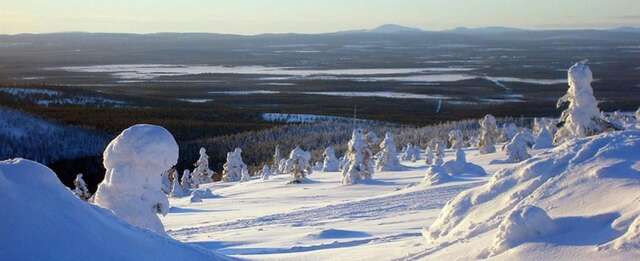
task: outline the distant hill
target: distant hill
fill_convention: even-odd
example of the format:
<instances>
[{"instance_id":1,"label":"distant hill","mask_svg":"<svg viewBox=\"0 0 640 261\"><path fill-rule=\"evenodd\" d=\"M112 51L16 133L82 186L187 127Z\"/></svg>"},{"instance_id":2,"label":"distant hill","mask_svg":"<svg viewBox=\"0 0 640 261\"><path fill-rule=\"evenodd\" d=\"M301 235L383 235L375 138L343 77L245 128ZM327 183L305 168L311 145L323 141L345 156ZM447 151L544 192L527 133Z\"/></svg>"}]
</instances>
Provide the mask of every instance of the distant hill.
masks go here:
<instances>
[{"instance_id":1,"label":"distant hill","mask_svg":"<svg viewBox=\"0 0 640 261\"><path fill-rule=\"evenodd\" d=\"M448 30L447 32L459 33L470 34L487 34L506 33L523 32L528 30L523 29L507 27L501 27L495 26L493 27L480 27L476 28L460 27L454 28L456 29Z\"/></svg>"},{"instance_id":2,"label":"distant hill","mask_svg":"<svg viewBox=\"0 0 640 261\"><path fill-rule=\"evenodd\" d=\"M367 32L378 33L414 33L425 32L421 29L412 27L408 27L394 24L386 24L377 27L373 29L367 31Z\"/></svg>"}]
</instances>

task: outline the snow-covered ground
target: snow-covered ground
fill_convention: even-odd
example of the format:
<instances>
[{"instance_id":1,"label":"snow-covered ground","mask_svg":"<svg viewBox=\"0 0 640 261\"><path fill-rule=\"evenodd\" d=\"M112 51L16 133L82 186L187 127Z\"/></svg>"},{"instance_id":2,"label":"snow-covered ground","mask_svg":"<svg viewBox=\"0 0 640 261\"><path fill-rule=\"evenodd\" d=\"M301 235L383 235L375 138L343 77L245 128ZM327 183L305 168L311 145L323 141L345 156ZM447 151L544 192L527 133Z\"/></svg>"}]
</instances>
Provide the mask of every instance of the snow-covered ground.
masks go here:
<instances>
[{"instance_id":1,"label":"snow-covered ground","mask_svg":"<svg viewBox=\"0 0 640 261\"><path fill-rule=\"evenodd\" d=\"M221 197L211 199L205 199L200 203L191 203L188 198L171 199L172 207L169 214L162 219L169 235L181 241L191 243L224 254L254 260L393 260L423 250L426 242L421 233L423 227L427 226L435 219L446 202L462 191L484 184L488 178L469 178L431 187L419 184L426 172L426 164L422 162L402 162L406 169L402 171L376 173L372 182L355 185L341 185L341 173L314 172L310 177L311 182L297 185L285 184L292 178L287 175L275 176L266 181L257 180L241 183L215 183L207 186ZM486 166L490 174L510 164L488 165L491 160L506 157L501 153L480 156L475 149L467 151L468 160ZM452 151L447 151L447 160L455 158Z\"/></svg>"}]
</instances>

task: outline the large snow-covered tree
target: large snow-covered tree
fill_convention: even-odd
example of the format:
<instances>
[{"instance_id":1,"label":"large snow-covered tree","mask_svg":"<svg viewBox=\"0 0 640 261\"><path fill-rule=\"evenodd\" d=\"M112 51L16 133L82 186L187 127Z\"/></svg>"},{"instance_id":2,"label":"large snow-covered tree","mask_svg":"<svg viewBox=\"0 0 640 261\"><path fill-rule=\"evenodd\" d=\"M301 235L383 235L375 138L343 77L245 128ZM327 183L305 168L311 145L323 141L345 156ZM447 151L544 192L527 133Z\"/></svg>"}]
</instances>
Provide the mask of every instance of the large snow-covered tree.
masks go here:
<instances>
[{"instance_id":1,"label":"large snow-covered tree","mask_svg":"<svg viewBox=\"0 0 640 261\"><path fill-rule=\"evenodd\" d=\"M507 162L514 162L512 163L520 162L527 159L531 157L527 150L528 148L525 138L522 133L518 133L510 142L504 145L503 149L507 155Z\"/></svg>"},{"instance_id":2,"label":"large snow-covered tree","mask_svg":"<svg viewBox=\"0 0 640 261\"><path fill-rule=\"evenodd\" d=\"M213 182L212 176L213 178L214 172L209 167L209 157L206 153L205 148L200 148L199 153L199 158L195 164L194 163L195 168L191 174L192 182L196 188L201 184L204 184Z\"/></svg>"},{"instance_id":3,"label":"large snow-covered tree","mask_svg":"<svg viewBox=\"0 0 640 261\"><path fill-rule=\"evenodd\" d=\"M397 171L401 169L401 166L398 157L397 148L393 138L393 135L389 132L387 132L383 141L379 144L380 151L376 160L376 171Z\"/></svg>"},{"instance_id":4,"label":"large snow-covered tree","mask_svg":"<svg viewBox=\"0 0 640 261\"><path fill-rule=\"evenodd\" d=\"M74 187L75 187L73 191L75 195L79 197L81 199L86 201L91 197L91 193L90 193L84 180L83 179L83 174L81 173L77 175L76 176L76 177L73 183L74 183Z\"/></svg>"},{"instance_id":5,"label":"large snow-covered tree","mask_svg":"<svg viewBox=\"0 0 640 261\"><path fill-rule=\"evenodd\" d=\"M322 167L322 171L327 172L335 172L339 171L340 163L335 154L335 151L333 147L329 146L324 150L323 155L324 160L323 161Z\"/></svg>"},{"instance_id":6,"label":"large snow-covered tree","mask_svg":"<svg viewBox=\"0 0 640 261\"><path fill-rule=\"evenodd\" d=\"M367 144L364 138L363 129L357 129L352 132L352 137L348 144L348 148L346 156L347 162L343 170L342 175L343 176L342 181L343 184L355 184L363 180L367 180L372 178L374 172L374 168L372 160L372 153Z\"/></svg>"},{"instance_id":7,"label":"large snow-covered tree","mask_svg":"<svg viewBox=\"0 0 640 261\"><path fill-rule=\"evenodd\" d=\"M415 162L415 161L419 160L420 156L420 147L412 144L408 143L403 149L401 154L400 157L402 160Z\"/></svg>"},{"instance_id":8,"label":"large snow-covered tree","mask_svg":"<svg viewBox=\"0 0 640 261\"><path fill-rule=\"evenodd\" d=\"M495 118L492 114L488 114L484 118L479 121L481 129L480 138L478 146L480 154L487 154L496 152L495 147L496 141L498 137L498 131Z\"/></svg>"},{"instance_id":9,"label":"large snow-covered tree","mask_svg":"<svg viewBox=\"0 0 640 261\"><path fill-rule=\"evenodd\" d=\"M172 172L176 171L175 167L176 166L172 167L168 170L162 173L161 177L162 181L162 186L161 188L164 193L168 195L171 191L172 181L171 182Z\"/></svg>"},{"instance_id":10,"label":"large snow-covered tree","mask_svg":"<svg viewBox=\"0 0 640 261\"><path fill-rule=\"evenodd\" d=\"M243 162L241 153L243 151L239 148L237 148L233 151L227 153L226 162L223 166L223 174L222 179L224 182L228 182L239 181L242 176L242 172L243 168L247 168L246 164Z\"/></svg>"},{"instance_id":11,"label":"large snow-covered tree","mask_svg":"<svg viewBox=\"0 0 640 261\"><path fill-rule=\"evenodd\" d=\"M98 205L111 210L114 214L130 224L162 234L166 232L157 214L167 215L169 208L169 202L166 195L161 191L161 174L176 164L178 157L178 145L170 132L159 126L140 124L126 129L110 142L104 152L103 161L106 172L104 180L99 185L93 201Z\"/></svg>"},{"instance_id":12,"label":"large snow-covered tree","mask_svg":"<svg viewBox=\"0 0 640 261\"><path fill-rule=\"evenodd\" d=\"M311 158L311 154L309 152L305 151L299 147L295 147L291 152L287 161L288 168L288 172L292 175L293 179L290 183L301 183L305 181L307 176L312 173L312 167L310 163Z\"/></svg>"},{"instance_id":13,"label":"large snow-covered tree","mask_svg":"<svg viewBox=\"0 0 640 261\"><path fill-rule=\"evenodd\" d=\"M593 80L593 74L586 62L580 62L573 65L568 71L568 80L569 88L566 94L558 100L557 106L560 107L568 103L568 107L561 114L559 126L561 126L556 133L554 139L554 143L559 144L566 140L578 137L584 137L594 135L605 131L613 127L613 125L604 120L598 106L598 102L594 96L591 84Z\"/></svg>"}]
</instances>

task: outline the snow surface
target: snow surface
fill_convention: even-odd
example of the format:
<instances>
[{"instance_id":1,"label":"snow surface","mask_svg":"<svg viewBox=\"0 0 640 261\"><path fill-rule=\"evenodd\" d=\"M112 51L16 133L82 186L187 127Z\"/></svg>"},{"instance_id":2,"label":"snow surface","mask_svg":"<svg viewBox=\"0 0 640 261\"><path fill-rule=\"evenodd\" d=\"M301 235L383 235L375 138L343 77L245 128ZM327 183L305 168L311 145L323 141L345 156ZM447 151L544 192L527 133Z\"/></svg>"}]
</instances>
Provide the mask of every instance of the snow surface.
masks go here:
<instances>
[{"instance_id":1,"label":"snow surface","mask_svg":"<svg viewBox=\"0 0 640 261\"><path fill-rule=\"evenodd\" d=\"M192 203L186 198L170 198L172 207L168 215L161 218L167 229L168 234L179 240L237 257L253 260L394 260L425 249L421 229L432 222L446 202L462 191L482 184L487 178L460 178L441 185L429 186L421 184L427 170L425 163L403 161L404 171L377 172L373 180L360 184L346 186L341 184L341 173L316 171L307 177L309 182L301 184L287 184L291 179L290 175L273 175L268 180L256 179L242 183L236 182L214 183L203 186L214 190L219 197L214 199L205 199L200 203ZM467 160L487 167L487 172L491 173L511 164L487 165L492 159L506 157L500 152L488 155L479 155L476 149L469 149ZM446 160L455 158L454 152L446 150Z\"/></svg>"},{"instance_id":2,"label":"snow surface","mask_svg":"<svg viewBox=\"0 0 640 261\"><path fill-rule=\"evenodd\" d=\"M45 166L32 161L21 159L15 159L0 162L0 217L0 260L21 260L25 261L56 260L163 260L171 261L180 260L226 260L227 258L198 247L191 246L146 230L132 226L115 216L108 210L87 203L79 199L59 181L55 174Z\"/></svg>"},{"instance_id":3,"label":"snow surface","mask_svg":"<svg viewBox=\"0 0 640 261\"><path fill-rule=\"evenodd\" d=\"M637 260L640 255L640 249L619 247L626 244L632 245L637 243L637 226L633 224L640 214L640 131L623 131L574 140L550 151L541 153L513 168L507 168L495 174L487 184L459 194L445 206L437 219L425 232L429 246L413 258L420 256L436 260L447 260L456 259L471 260L488 257L504 260L524 259L539 260ZM527 206L534 206L540 209L530 214L525 214ZM556 231L548 226L557 226Z\"/></svg>"}]
</instances>

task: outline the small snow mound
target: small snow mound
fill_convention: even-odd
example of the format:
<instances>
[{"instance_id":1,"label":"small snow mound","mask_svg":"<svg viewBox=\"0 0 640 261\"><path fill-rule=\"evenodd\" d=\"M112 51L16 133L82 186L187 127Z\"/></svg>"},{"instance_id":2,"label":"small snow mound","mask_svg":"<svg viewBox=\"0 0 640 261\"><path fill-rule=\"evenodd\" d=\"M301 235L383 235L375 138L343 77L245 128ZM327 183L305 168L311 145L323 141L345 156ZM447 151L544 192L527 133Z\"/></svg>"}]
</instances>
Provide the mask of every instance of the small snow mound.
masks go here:
<instances>
[{"instance_id":1,"label":"small snow mound","mask_svg":"<svg viewBox=\"0 0 640 261\"><path fill-rule=\"evenodd\" d=\"M543 209L533 206L526 205L513 211L503 220L499 226L490 255L496 255L530 240L539 238L546 235L553 233L557 228L554 222Z\"/></svg>"},{"instance_id":2,"label":"small snow mound","mask_svg":"<svg viewBox=\"0 0 640 261\"><path fill-rule=\"evenodd\" d=\"M45 166L32 161L21 159L0 161L0 216L1 243L0 250L2 260L77 260L82 257L97 261L108 260L227 260L226 258L200 248L189 246L167 237L161 236L148 230L135 227L114 216L112 212L80 200L58 180L55 173Z\"/></svg>"},{"instance_id":3,"label":"small snow mound","mask_svg":"<svg viewBox=\"0 0 640 261\"><path fill-rule=\"evenodd\" d=\"M361 238L370 237L371 235L365 232L348 230L334 229L327 229L315 234L313 234L309 235L309 238L318 239L331 239L352 238Z\"/></svg>"}]
</instances>

